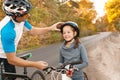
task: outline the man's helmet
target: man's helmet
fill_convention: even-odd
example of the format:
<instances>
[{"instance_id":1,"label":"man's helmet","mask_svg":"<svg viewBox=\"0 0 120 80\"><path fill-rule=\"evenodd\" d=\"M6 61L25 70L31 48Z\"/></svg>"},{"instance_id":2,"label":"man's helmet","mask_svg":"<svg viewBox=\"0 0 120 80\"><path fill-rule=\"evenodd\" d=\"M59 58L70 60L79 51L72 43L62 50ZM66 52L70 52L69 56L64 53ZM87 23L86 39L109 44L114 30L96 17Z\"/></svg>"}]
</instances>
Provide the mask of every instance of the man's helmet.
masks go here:
<instances>
[{"instance_id":1,"label":"man's helmet","mask_svg":"<svg viewBox=\"0 0 120 80\"><path fill-rule=\"evenodd\" d=\"M63 33L63 30L64 26L68 26L67 25L72 27L77 33L78 34L74 37L79 37L80 33L80 31L78 27L77 23L70 21L66 21L68 22L63 23L60 28L61 33Z\"/></svg>"},{"instance_id":2,"label":"man's helmet","mask_svg":"<svg viewBox=\"0 0 120 80\"><path fill-rule=\"evenodd\" d=\"M14 16L21 16L28 13L31 9L32 7L31 3L27 0L5 0L3 3L3 7L2 5L4 12L7 14L5 15Z\"/></svg>"}]
</instances>

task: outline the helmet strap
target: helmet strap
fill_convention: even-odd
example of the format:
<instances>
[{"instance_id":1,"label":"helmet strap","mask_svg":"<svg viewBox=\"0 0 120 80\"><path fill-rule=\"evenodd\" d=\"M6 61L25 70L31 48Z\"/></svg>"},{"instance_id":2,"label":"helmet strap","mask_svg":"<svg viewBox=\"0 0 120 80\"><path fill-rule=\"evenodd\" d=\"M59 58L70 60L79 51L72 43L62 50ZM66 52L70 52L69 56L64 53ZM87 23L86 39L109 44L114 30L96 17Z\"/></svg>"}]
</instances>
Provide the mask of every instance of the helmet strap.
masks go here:
<instances>
[{"instance_id":1,"label":"helmet strap","mask_svg":"<svg viewBox=\"0 0 120 80\"><path fill-rule=\"evenodd\" d=\"M15 22L18 22L16 18L17 18L17 16L13 16L15 17L12 17Z\"/></svg>"}]
</instances>

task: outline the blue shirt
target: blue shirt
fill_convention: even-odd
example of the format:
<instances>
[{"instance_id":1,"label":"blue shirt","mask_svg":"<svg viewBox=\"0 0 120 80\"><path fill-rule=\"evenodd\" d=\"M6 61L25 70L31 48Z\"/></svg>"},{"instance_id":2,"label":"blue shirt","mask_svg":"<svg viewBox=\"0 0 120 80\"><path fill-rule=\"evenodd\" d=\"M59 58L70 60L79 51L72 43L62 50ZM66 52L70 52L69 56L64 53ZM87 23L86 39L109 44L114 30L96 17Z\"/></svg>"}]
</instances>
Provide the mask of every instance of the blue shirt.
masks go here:
<instances>
[{"instance_id":1,"label":"blue shirt","mask_svg":"<svg viewBox=\"0 0 120 80\"><path fill-rule=\"evenodd\" d=\"M22 36L23 31L24 29L31 30L32 28L31 24L27 21L19 23L14 22L11 18L4 26L2 26L0 34L1 37L0 40L1 38L0 43L1 43L0 46L0 57L5 58L6 58L6 56L1 54L5 53L3 54L7 53L16 52L16 50L18 43Z\"/></svg>"}]
</instances>

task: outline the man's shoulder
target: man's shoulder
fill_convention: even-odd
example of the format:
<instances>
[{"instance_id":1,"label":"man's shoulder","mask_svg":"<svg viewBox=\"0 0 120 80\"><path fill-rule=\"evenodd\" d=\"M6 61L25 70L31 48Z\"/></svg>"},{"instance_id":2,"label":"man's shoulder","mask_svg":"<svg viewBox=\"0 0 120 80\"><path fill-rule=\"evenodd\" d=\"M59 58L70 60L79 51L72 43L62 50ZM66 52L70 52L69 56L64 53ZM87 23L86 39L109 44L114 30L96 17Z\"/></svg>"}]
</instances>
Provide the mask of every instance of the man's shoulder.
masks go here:
<instances>
[{"instance_id":1,"label":"man's shoulder","mask_svg":"<svg viewBox=\"0 0 120 80\"><path fill-rule=\"evenodd\" d=\"M5 16L0 22L0 28L1 30L3 26L4 27L11 19L9 16Z\"/></svg>"}]
</instances>

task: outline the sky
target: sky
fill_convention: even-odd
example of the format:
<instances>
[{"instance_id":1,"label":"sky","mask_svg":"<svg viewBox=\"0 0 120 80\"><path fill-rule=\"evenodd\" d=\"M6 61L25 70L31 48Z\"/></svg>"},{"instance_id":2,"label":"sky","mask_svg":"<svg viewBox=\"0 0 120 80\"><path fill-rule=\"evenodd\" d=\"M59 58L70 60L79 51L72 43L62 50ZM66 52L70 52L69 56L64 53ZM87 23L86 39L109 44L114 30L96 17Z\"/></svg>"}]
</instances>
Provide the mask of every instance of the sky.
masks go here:
<instances>
[{"instance_id":1,"label":"sky","mask_svg":"<svg viewBox=\"0 0 120 80\"><path fill-rule=\"evenodd\" d=\"M93 2L94 2L95 9L97 12L97 17L101 17L104 16L105 12L104 8L105 2L109 1L107 0L89 0Z\"/></svg>"}]
</instances>

